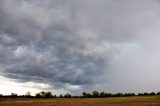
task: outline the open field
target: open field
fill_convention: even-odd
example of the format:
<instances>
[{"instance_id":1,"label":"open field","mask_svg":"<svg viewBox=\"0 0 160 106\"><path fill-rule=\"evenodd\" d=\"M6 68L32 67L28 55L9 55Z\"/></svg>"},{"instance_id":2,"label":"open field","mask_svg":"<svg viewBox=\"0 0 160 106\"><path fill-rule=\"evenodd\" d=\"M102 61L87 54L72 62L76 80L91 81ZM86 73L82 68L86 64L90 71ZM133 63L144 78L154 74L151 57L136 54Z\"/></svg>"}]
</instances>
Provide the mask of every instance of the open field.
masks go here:
<instances>
[{"instance_id":1,"label":"open field","mask_svg":"<svg viewBox=\"0 0 160 106\"><path fill-rule=\"evenodd\" d=\"M0 99L0 106L160 106L160 96L148 96L146 97L123 97L105 98L72 98L66 98L60 99L62 98L48 99L26 99L22 98L20 99L16 98L12 99Z\"/></svg>"}]
</instances>

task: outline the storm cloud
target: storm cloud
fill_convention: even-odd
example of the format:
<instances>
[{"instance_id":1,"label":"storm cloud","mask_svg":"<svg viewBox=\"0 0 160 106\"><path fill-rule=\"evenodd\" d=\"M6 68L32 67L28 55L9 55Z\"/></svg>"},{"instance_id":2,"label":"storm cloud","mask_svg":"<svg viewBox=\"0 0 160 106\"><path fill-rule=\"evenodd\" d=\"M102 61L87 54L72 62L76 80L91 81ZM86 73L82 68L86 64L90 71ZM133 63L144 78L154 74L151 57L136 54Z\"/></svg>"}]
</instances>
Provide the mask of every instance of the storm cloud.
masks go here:
<instances>
[{"instance_id":1,"label":"storm cloud","mask_svg":"<svg viewBox=\"0 0 160 106\"><path fill-rule=\"evenodd\" d=\"M17 83L25 82L23 83L31 82L48 84L50 89L63 89L68 92L74 93L78 93L82 91L101 90L113 92L130 92L153 91L158 91L160 87L157 83L160 81L159 62L160 57L159 54L159 40L160 16L159 12L160 8L160 2L157 0L104 0L51 0L1 0L0 3L0 72L1 76L11 79L15 79Z\"/></svg>"}]
</instances>

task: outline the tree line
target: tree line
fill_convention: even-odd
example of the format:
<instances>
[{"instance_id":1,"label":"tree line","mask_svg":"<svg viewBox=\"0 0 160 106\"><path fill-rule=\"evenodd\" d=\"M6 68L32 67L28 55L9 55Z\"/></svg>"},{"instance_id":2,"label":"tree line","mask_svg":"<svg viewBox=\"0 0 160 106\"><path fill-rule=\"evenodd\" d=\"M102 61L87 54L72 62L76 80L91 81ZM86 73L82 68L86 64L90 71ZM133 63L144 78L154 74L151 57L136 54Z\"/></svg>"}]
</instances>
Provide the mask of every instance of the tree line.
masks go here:
<instances>
[{"instance_id":1,"label":"tree line","mask_svg":"<svg viewBox=\"0 0 160 106\"><path fill-rule=\"evenodd\" d=\"M82 92L83 93L79 96L72 96L72 95L68 93L63 95L61 94L57 96L58 95L53 95L52 92L49 91L49 92L42 91L37 93L36 92L35 96L32 96L30 92L28 92L24 95L19 95L15 93L11 93L10 95L4 95L0 94L0 98L19 98L17 97L22 98L22 97L25 98L99 98L114 97L122 97L137 96L160 96L160 92L154 93L156 92L146 93L148 92L142 93L137 93L139 94L131 93L114 93L116 94L103 92L93 91L92 93Z\"/></svg>"}]
</instances>

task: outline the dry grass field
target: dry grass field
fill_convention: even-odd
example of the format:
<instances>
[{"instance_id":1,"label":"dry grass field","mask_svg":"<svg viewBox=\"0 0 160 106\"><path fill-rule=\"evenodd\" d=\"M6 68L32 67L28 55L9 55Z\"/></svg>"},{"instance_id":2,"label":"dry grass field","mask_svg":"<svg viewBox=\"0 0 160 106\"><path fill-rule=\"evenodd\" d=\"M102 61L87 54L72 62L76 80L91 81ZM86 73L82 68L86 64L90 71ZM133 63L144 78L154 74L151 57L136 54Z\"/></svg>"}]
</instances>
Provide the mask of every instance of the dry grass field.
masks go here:
<instances>
[{"instance_id":1,"label":"dry grass field","mask_svg":"<svg viewBox=\"0 0 160 106\"><path fill-rule=\"evenodd\" d=\"M62 98L50 99L19 99L13 98L15 99L0 99L0 106L160 106L160 96L149 96L147 97L124 97L106 98L74 98L69 98L71 99L66 98L60 99Z\"/></svg>"}]
</instances>

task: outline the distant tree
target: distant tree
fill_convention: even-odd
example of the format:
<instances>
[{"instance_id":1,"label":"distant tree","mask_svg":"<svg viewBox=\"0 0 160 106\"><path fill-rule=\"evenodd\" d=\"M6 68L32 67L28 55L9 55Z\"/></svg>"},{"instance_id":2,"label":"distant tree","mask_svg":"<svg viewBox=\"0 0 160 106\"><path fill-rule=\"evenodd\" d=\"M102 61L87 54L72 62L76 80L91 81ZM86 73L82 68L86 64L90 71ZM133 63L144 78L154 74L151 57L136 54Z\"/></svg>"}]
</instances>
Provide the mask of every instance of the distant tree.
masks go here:
<instances>
[{"instance_id":1,"label":"distant tree","mask_svg":"<svg viewBox=\"0 0 160 106\"><path fill-rule=\"evenodd\" d=\"M115 97L120 97L124 96L122 93L118 93L113 96Z\"/></svg>"},{"instance_id":2,"label":"distant tree","mask_svg":"<svg viewBox=\"0 0 160 106\"><path fill-rule=\"evenodd\" d=\"M55 95L52 97L56 98L58 96Z\"/></svg>"},{"instance_id":3,"label":"distant tree","mask_svg":"<svg viewBox=\"0 0 160 106\"><path fill-rule=\"evenodd\" d=\"M40 93L41 97L45 98L46 92L42 91Z\"/></svg>"},{"instance_id":4,"label":"distant tree","mask_svg":"<svg viewBox=\"0 0 160 106\"><path fill-rule=\"evenodd\" d=\"M41 93L36 93L35 96L37 98L41 98Z\"/></svg>"},{"instance_id":5,"label":"distant tree","mask_svg":"<svg viewBox=\"0 0 160 106\"><path fill-rule=\"evenodd\" d=\"M105 93L105 97L112 97L114 95L110 93Z\"/></svg>"},{"instance_id":6,"label":"distant tree","mask_svg":"<svg viewBox=\"0 0 160 106\"><path fill-rule=\"evenodd\" d=\"M138 96L143 96L145 94L141 93L138 93Z\"/></svg>"},{"instance_id":7,"label":"distant tree","mask_svg":"<svg viewBox=\"0 0 160 106\"><path fill-rule=\"evenodd\" d=\"M101 92L100 95L100 97L105 97L105 92Z\"/></svg>"},{"instance_id":8,"label":"distant tree","mask_svg":"<svg viewBox=\"0 0 160 106\"><path fill-rule=\"evenodd\" d=\"M68 93L63 96L66 98L71 98L71 95Z\"/></svg>"},{"instance_id":9,"label":"distant tree","mask_svg":"<svg viewBox=\"0 0 160 106\"><path fill-rule=\"evenodd\" d=\"M52 98L53 96L51 92L46 92L45 94L45 98Z\"/></svg>"},{"instance_id":10,"label":"distant tree","mask_svg":"<svg viewBox=\"0 0 160 106\"><path fill-rule=\"evenodd\" d=\"M87 93L86 92L82 92L82 95L85 99L87 97Z\"/></svg>"},{"instance_id":11,"label":"distant tree","mask_svg":"<svg viewBox=\"0 0 160 106\"><path fill-rule=\"evenodd\" d=\"M81 96L72 96L72 98L81 98Z\"/></svg>"},{"instance_id":12,"label":"distant tree","mask_svg":"<svg viewBox=\"0 0 160 106\"><path fill-rule=\"evenodd\" d=\"M38 93L36 93L36 98L52 98L53 96L51 92L46 92L42 91Z\"/></svg>"},{"instance_id":13,"label":"distant tree","mask_svg":"<svg viewBox=\"0 0 160 106\"><path fill-rule=\"evenodd\" d=\"M93 96L89 93L87 93L87 98L91 98Z\"/></svg>"},{"instance_id":14,"label":"distant tree","mask_svg":"<svg viewBox=\"0 0 160 106\"><path fill-rule=\"evenodd\" d=\"M134 93L132 93L132 96L136 96L136 94Z\"/></svg>"},{"instance_id":15,"label":"distant tree","mask_svg":"<svg viewBox=\"0 0 160 106\"><path fill-rule=\"evenodd\" d=\"M9 96L13 97L17 97L19 95L15 93L11 93L11 95Z\"/></svg>"},{"instance_id":16,"label":"distant tree","mask_svg":"<svg viewBox=\"0 0 160 106\"><path fill-rule=\"evenodd\" d=\"M153 96L154 95L156 95L156 93L152 92L149 94Z\"/></svg>"},{"instance_id":17,"label":"distant tree","mask_svg":"<svg viewBox=\"0 0 160 106\"><path fill-rule=\"evenodd\" d=\"M31 97L31 92L26 92L25 97Z\"/></svg>"},{"instance_id":18,"label":"distant tree","mask_svg":"<svg viewBox=\"0 0 160 106\"><path fill-rule=\"evenodd\" d=\"M146 92L142 95L146 96L150 95L150 94Z\"/></svg>"},{"instance_id":19,"label":"distant tree","mask_svg":"<svg viewBox=\"0 0 160 106\"><path fill-rule=\"evenodd\" d=\"M63 98L63 95L61 94L58 96L61 98Z\"/></svg>"},{"instance_id":20,"label":"distant tree","mask_svg":"<svg viewBox=\"0 0 160 106\"><path fill-rule=\"evenodd\" d=\"M92 94L93 97L99 97L99 92L97 91L93 91Z\"/></svg>"},{"instance_id":21,"label":"distant tree","mask_svg":"<svg viewBox=\"0 0 160 106\"><path fill-rule=\"evenodd\" d=\"M157 95L160 95L160 92L157 92Z\"/></svg>"},{"instance_id":22,"label":"distant tree","mask_svg":"<svg viewBox=\"0 0 160 106\"><path fill-rule=\"evenodd\" d=\"M3 97L2 93L1 95L0 93L0 97Z\"/></svg>"},{"instance_id":23,"label":"distant tree","mask_svg":"<svg viewBox=\"0 0 160 106\"><path fill-rule=\"evenodd\" d=\"M125 93L124 96L135 96L135 93Z\"/></svg>"}]
</instances>

